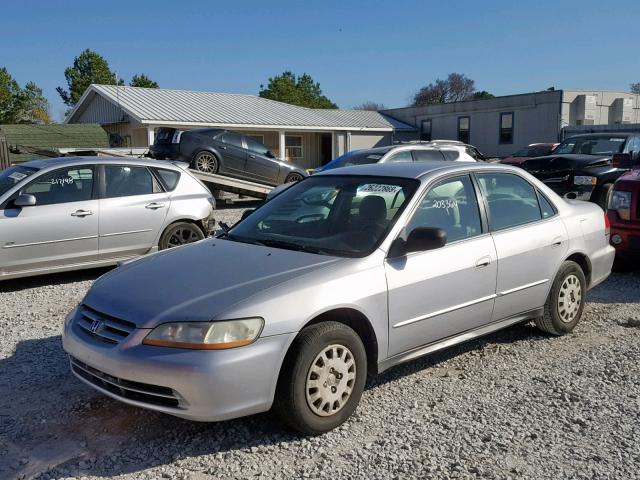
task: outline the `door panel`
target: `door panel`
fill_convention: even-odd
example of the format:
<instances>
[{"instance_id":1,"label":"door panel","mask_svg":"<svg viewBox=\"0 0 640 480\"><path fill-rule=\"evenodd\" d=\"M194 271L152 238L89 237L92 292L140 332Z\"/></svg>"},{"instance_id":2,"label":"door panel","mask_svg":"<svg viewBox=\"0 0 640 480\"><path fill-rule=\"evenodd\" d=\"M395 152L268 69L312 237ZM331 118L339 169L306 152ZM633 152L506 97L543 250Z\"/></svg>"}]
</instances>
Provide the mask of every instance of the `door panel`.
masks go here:
<instances>
[{"instance_id":1,"label":"door panel","mask_svg":"<svg viewBox=\"0 0 640 480\"><path fill-rule=\"evenodd\" d=\"M277 183L280 167L278 163L265 155L268 151L267 147L253 139L246 136L244 137L247 147L247 151L246 174L258 180L271 183Z\"/></svg>"},{"instance_id":2,"label":"door panel","mask_svg":"<svg viewBox=\"0 0 640 480\"><path fill-rule=\"evenodd\" d=\"M162 192L147 169L143 167L105 166L105 198L100 199L99 245L100 259L107 259L144 254L155 246L168 211L170 206L170 200L166 193Z\"/></svg>"},{"instance_id":3,"label":"door panel","mask_svg":"<svg viewBox=\"0 0 640 480\"><path fill-rule=\"evenodd\" d=\"M6 209L0 212L0 272L8 273L96 261L98 257L98 200L90 200L63 204L26 207L19 209ZM80 210L93 213L85 216L71 215Z\"/></svg>"},{"instance_id":4,"label":"door panel","mask_svg":"<svg viewBox=\"0 0 640 480\"><path fill-rule=\"evenodd\" d=\"M490 321L494 303L497 268L495 250L491 236L486 235L431 251L414 254L401 258L387 260L385 268L387 277L389 296L390 339L389 354L392 355L478 327ZM490 261L486 266L475 266L483 257Z\"/></svg>"},{"instance_id":5,"label":"door panel","mask_svg":"<svg viewBox=\"0 0 640 480\"><path fill-rule=\"evenodd\" d=\"M495 232L493 236L498 257L498 268L499 272L496 291L498 295L492 319L497 320L540 307L544 305L547 294L561 263L565 257L568 247L566 230L560 218L556 217L551 219L518 228L500 232Z\"/></svg>"},{"instance_id":6,"label":"door panel","mask_svg":"<svg viewBox=\"0 0 640 480\"><path fill-rule=\"evenodd\" d=\"M440 228L446 232L448 242L444 247L429 251L410 254L400 258L388 259L386 267L389 294L390 342L390 354L394 355L483 325L490 322L494 303L497 271L496 254L493 240L489 234L483 232L478 202L473 184L468 175L459 175L444 179L434 184L424 196L405 228L405 235L419 227Z\"/></svg>"},{"instance_id":7,"label":"door panel","mask_svg":"<svg viewBox=\"0 0 640 480\"><path fill-rule=\"evenodd\" d=\"M226 132L216 138L217 145L223 156L221 168L222 172L233 173L231 174L246 176L245 169L247 157L242 141L242 136L233 132Z\"/></svg>"}]
</instances>

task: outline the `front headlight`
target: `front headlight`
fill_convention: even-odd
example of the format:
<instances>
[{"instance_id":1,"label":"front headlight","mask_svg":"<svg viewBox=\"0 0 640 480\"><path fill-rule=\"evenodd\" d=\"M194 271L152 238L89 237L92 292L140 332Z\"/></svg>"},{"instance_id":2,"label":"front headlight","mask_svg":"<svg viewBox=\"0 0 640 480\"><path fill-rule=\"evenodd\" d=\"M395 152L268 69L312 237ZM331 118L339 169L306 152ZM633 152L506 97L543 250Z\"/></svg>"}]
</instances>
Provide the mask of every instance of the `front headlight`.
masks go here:
<instances>
[{"instance_id":1,"label":"front headlight","mask_svg":"<svg viewBox=\"0 0 640 480\"><path fill-rule=\"evenodd\" d=\"M179 322L162 324L152 330L143 341L143 344L148 345L189 349L218 350L239 347L251 344L259 337L265 322L262 318L248 318L239 320L204 322Z\"/></svg>"},{"instance_id":2,"label":"front headlight","mask_svg":"<svg viewBox=\"0 0 640 480\"><path fill-rule=\"evenodd\" d=\"M596 185L597 181L597 178L592 176L575 176L574 179L574 184L577 185Z\"/></svg>"},{"instance_id":3,"label":"front headlight","mask_svg":"<svg viewBox=\"0 0 640 480\"><path fill-rule=\"evenodd\" d=\"M630 218L631 192L613 190L610 195L608 207L611 210L616 210L619 216L623 220L629 220Z\"/></svg>"}]
</instances>

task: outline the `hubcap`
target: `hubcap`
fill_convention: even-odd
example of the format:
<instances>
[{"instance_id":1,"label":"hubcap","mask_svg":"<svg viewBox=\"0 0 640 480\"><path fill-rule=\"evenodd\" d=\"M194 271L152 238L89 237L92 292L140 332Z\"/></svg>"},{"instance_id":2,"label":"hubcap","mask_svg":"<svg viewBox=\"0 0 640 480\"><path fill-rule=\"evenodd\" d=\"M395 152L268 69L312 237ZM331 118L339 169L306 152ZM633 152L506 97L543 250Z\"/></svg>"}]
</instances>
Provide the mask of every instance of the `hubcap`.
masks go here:
<instances>
[{"instance_id":1,"label":"hubcap","mask_svg":"<svg viewBox=\"0 0 640 480\"><path fill-rule=\"evenodd\" d=\"M316 414L324 417L332 415L341 410L350 398L356 378L356 366L354 357L351 351L343 345L334 344L327 347L316 357L311 366L308 373L305 387L306 399L309 407Z\"/></svg>"},{"instance_id":2,"label":"hubcap","mask_svg":"<svg viewBox=\"0 0 640 480\"><path fill-rule=\"evenodd\" d=\"M194 242L200 239L196 232L191 229L187 228L180 228L173 233L170 237L168 241L167 248L170 248Z\"/></svg>"},{"instance_id":3,"label":"hubcap","mask_svg":"<svg viewBox=\"0 0 640 480\"><path fill-rule=\"evenodd\" d=\"M215 164L215 158L210 154L200 154L197 158L196 163L197 169L204 172L213 172Z\"/></svg>"},{"instance_id":4,"label":"hubcap","mask_svg":"<svg viewBox=\"0 0 640 480\"><path fill-rule=\"evenodd\" d=\"M582 289L580 281L576 275L568 275L565 279L561 286L558 298L558 312L560 317L563 322L568 323L572 322L577 315L581 304L582 296Z\"/></svg>"}]
</instances>

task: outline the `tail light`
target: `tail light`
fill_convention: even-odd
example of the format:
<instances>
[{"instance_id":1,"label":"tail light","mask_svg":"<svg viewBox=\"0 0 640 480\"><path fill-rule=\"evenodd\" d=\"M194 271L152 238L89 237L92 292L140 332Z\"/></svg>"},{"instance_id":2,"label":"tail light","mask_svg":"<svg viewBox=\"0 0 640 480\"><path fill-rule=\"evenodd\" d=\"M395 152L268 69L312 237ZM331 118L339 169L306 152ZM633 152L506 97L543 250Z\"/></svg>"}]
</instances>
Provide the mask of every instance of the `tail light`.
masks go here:
<instances>
[{"instance_id":1,"label":"tail light","mask_svg":"<svg viewBox=\"0 0 640 480\"><path fill-rule=\"evenodd\" d=\"M608 217L606 212L604 212L605 231L605 236L608 237L610 236L610 221Z\"/></svg>"}]
</instances>

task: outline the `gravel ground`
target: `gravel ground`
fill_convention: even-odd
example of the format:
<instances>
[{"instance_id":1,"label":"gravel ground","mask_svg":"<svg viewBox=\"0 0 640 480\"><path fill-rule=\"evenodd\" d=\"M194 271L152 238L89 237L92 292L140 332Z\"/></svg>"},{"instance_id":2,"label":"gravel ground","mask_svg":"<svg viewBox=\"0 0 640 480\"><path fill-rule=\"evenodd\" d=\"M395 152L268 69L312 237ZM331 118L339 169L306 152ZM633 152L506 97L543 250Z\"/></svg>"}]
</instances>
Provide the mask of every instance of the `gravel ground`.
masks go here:
<instances>
[{"instance_id":1,"label":"gravel ground","mask_svg":"<svg viewBox=\"0 0 640 480\"><path fill-rule=\"evenodd\" d=\"M521 325L444 352L400 366L370 380L354 418L338 429L320 437L304 438L285 430L270 413L216 424L195 423L125 405L94 392L70 375L59 335L65 314L80 300L95 278L105 270L24 279L0 285L0 446L0 478L179 478L188 479L241 478L467 478L593 478L640 479L640 273L616 274L589 294L583 320L572 336L553 338L539 333L530 325ZM232 224L242 210L220 209L219 218Z\"/></svg>"}]
</instances>

